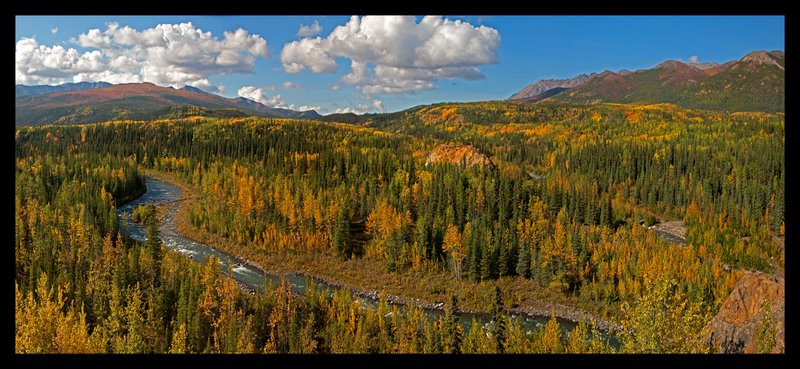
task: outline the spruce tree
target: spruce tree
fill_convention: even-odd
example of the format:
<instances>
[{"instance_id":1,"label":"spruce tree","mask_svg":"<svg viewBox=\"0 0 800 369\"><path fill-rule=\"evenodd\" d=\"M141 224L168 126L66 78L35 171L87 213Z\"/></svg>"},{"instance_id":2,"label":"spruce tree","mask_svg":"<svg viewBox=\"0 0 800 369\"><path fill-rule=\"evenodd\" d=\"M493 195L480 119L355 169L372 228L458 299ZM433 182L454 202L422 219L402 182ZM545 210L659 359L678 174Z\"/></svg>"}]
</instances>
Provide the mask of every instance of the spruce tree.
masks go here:
<instances>
[{"instance_id":1,"label":"spruce tree","mask_svg":"<svg viewBox=\"0 0 800 369\"><path fill-rule=\"evenodd\" d=\"M343 255L348 258L351 252L348 246L350 237L350 227L349 220L347 216L347 208L345 204L340 210L334 222L333 237L333 248L338 255Z\"/></svg>"},{"instance_id":2,"label":"spruce tree","mask_svg":"<svg viewBox=\"0 0 800 369\"><path fill-rule=\"evenodd\" d=\"M495 299L492 307L493 313L493 320L494 322L492 326L491 333L496 345L497 353L505 353L506 329L506 323L503 311L504 304L503 303L502 292L498 286L495 286Z\"/></svg>"},{"instance_id":3,"label":"spruce tree","mask_svg":"<svg viewBox=\"0 0 800 369\"><path fill-rule=\"evenodd\" d=\"M516 274L524 278L530 278L530 267L531 261L530 248L526 241L520 247L519 255L516 267Z\"/></svg>"},{"instance_id":4,"label":"spruce tree","mask_svg":"<svg viewBox=\"0 0 800 369\"><path fill-rule=\"evenodd\" d=\"M498 269L497 267L499 277L509 275L509 271L508 267L510 259L510 251L507 243L503 242L502 241L505 241L505 237L502 237L502 240L497 246L498 250Z\"/></svg>"},{"instance_id":5,"label":"spruce tree","mask_svg":"<svg viewBox=\"0 0 800 369\"><path fill-rule=\"evenodd\" d=\"M460 315L457 310L457 298L454 293L450 298L450 302L446 305L444 313L445 335L444 340L445 352L454 354L461 353L461 345L463 337L460 321Z\"/></svg>"}]
</instances>

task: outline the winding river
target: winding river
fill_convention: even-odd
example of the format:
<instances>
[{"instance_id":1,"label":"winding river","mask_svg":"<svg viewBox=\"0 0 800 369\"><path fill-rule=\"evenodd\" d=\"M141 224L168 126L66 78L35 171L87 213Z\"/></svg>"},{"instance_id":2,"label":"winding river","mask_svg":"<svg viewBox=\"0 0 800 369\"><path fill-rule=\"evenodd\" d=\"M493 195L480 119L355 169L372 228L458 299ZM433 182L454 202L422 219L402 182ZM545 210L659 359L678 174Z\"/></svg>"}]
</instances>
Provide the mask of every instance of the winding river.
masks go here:
<instances>
[{"instance_id":1,"label":"winding river","mask_svg":"<svg viewBox=\"0 0 800 369\"><path fill-rule=\"evenodd\" d=\"M136 206L149 203L157 205L166 204L170 205L159 228L161 238L166 247L182 254L199 263L205 262L211 256L220 261L221 269L227 271L230 266L230 274L240 283L253 290L263 291L267 282L277 287L281 281L281 276L265 273L259 269L246 263L234 256L220 251L210 246L185 237L177 231L175 219L182 193L179 187L151 177L146 177L146 191L143 195L119 208L118 213L123 234L139 241L145 241L145 232L142 226L130 221L130 214ZM284 277L294 294L303 295L310 278L301 273L288 273ZM466 333L470 329L474 321L485 326L491 325L491 316L487 314L461 312L461 321ZM543 327L549 318L524 316L512 314L512 319L520 320L525 331L529 334ZM375 298L353 296L366 308L377 308L378 302ZM328 293L333 293L341 287L315 281L317 287ZM566 334L575 327L575 323L568 320L559 319L560 325ZM442 315L444 311L437 309L425 309L425 314L432 318ZM604 338L615 347L620 347L616 337L600 333Z\"/></svg>"}]
</instances>

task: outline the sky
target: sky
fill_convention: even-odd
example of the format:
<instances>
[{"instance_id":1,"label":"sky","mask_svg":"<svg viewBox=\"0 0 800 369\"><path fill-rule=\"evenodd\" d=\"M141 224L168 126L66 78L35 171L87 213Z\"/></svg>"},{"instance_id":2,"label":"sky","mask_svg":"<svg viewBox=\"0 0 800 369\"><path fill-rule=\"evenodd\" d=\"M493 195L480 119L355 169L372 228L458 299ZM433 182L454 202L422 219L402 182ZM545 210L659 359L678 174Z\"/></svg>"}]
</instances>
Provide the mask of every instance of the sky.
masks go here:
<instances>
[{"instance_id":1,"label":"sky","mask_svg":"<svg viewBox=\"0 0 800 369\"><path fill-rule=\"evenodd\" d=\"M314 109L323 114L339 112L391 112L436 102L502 100L539 79L570 78L583 73L651 68L667 59L720 63L740 58L753 50L785 50L785 26L781 16L351 16L17 16L16 21L16 84L33 85L88 81L118 83L146 82L178 88L189 85L228 97L243 96L270 106L300 110Z\"/></svg>"}]
</instances>

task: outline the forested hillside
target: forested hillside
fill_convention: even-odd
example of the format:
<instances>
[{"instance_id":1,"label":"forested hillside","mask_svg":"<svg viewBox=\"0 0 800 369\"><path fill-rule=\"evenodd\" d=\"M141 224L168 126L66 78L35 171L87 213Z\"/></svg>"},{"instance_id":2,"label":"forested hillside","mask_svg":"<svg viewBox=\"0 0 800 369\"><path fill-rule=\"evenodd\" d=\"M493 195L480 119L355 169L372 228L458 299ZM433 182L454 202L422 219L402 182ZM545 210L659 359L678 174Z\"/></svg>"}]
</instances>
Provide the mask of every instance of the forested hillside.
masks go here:
<instances>
[{"instance_id":1,"label":"forested hillside","mask_svg":"<svg viewBox=\"0 0 800 369\"><path fill-rule=\"evenodd\" d=\"M224 291L236 289L232 281L214 273L211 266L198 267L155 245L122 242L112 217L114 202L140 190L142 168L173 174L206 199L192 203L188 221L197 231L222 236L231 241L226 250L266 264L271 256L319 260L316 267L334 270L355 260L378 267L377 278L388 280L447 281L433 288L405 291L413 297L446 301L455 296L457 305L488 312L505 303L526 305L533 296L548 296L623 324L622 351L707 352L703 327L728 296L744 268L770 272L783 267L783 250L771 238L783 236L784 122L783 114L707 112L668 105L635 106L489 102L432 105L349 124L262 118L193 118L59 127L22 127L17 129L17 274L18 297L17 351L36 318L25 315L62 303L42 296L62 289L76 331L86 332L92 350L163 352L169 350L240 352L432 352L460 350L466 352L533 352L607 350L597 343L572 343L548 327L540 334L525 336L510 324L490 342L475 328L456 339L447 319L427 323L415 313L387 315L355 309L350 297L311 295L300 301L279 290L251 297ZM489 158L495 167L447 160L427 161L430 151L447 142L470 146ZM670 243L645 227L659 220L684 220L686 245ZM653 301L668 305L672 314L657 327L646 324ZM63 347L37 343L30 351L64 351ZM513 285L526 286L527 292L514 292ZM506 289L495 295L494 283Z\"/></svg>"}]
</instances>

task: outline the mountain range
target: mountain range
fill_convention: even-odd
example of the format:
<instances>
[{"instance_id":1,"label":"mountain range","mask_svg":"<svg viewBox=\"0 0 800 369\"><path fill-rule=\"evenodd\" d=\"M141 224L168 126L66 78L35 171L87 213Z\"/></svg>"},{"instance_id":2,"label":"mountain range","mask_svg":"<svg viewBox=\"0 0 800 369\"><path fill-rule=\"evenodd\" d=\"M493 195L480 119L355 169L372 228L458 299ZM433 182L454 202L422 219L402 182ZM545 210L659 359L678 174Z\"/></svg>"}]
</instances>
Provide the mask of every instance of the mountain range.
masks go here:
<instances>
[{"instance_id":1,"label":"mountain range","mask_svg":"<svg viewBox=\"0 0 800 369\"><path fill-rule=\"evenodd\" d=\"M650 69L610 71L579 75L573 78L540 80L512 95L508 100L531 104L544 100L577 103L625 103L636 104L671 103L689 108L724 111L750 111L785 112L785 55L783 51L752 51L740 59L723 63L686 63L674 60L667 60ZM172 118L194 115L226 117L253 116L302 119L317 119L359 122L365 117L336 114L324 118L315 110L301 111L269 107L258 102L241 97L227 98L189 86L178 89L158 86L148 83L111 84L103 82L82 82L51 86L35 86L17 85L15 100L15 124L23 125L94 123L111 120L142 120Z\"/></svg>"},{"instance_id":2,"label":"mountain range","mask_svg":"<svg viewBox=\"0 0 800 369\"><path fill-rule=\"evenodd\" d=\"M25 96L67 91L92 89L103 88L112 86L112 83L102 82L81 82L77 83L67 83L55 86L45 85L27 86L29 85L16 85L15 96L17 98Z\"/></svg>"},{"instance_id":3,"label":"mountain range","mask_svg":"<svg viewBox=\"0 0 800 369\"><path fill-rule=\"evenodd\" d=\"M31 86L17 85L15 104L16 112L15 121L17 125L22 125L94 123L103 121L124 119L139 120L177 117L181 115L197 115L198 111L208 116L255 116L302 119L313 119L321 116L315 111L297 111L271 107L242 97L228 98L206 92L195 87L187 86L180 89L169 87L162 87L149 83L134 83L113 85L101 82L91 83L68 84L56 86Z\"/></svg>"},{"instance_id":4,"label":"mountain range","mask_svg":"<svg viewBox=\"0 0 800 369\"><path fill-rule=\"evenodd\" d=\"M543 100L588 103L602 102L643 104L652 103L672 103L689 108L728 111L755 111L778 112L785 111L785 56L783 51L754 51L739 59L722 64L712 63L686 63L674 60L668 60L651 69L643 69L632 72L622 71L616 73L607 70L598 74L587 75L583 74L571 79L538 81L524 88L507 99L530 103Z\"/></svg>"}]
</instances>

